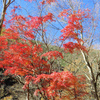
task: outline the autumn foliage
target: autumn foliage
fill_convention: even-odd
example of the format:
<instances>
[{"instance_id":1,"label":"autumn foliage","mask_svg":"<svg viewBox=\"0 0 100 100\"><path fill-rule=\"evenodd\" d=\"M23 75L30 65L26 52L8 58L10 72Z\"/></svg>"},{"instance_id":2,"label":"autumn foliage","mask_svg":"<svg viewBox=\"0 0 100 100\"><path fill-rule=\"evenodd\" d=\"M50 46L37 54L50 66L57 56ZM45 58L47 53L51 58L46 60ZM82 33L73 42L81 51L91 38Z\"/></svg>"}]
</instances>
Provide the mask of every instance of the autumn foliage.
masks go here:
<instances>
[{"instance_id":1,"label":"autumn foliage","mask_svg":"<svg viewBox=\"0 0 100 100\"><path fill-rule=\"evenodd\" d=\"M63 45L65 49L66 50L72 53L73 53L74 48L75 49L80 50L80 49L84 51L86 51L86 49L83 45L82 47L83 42L82 39L79 38L79 37L83 32L83 30L82 21L85 20L85 19L90 17L89 14L89 10L81 11L80 9L78 12L74 11L71 13L71 10L63 10L59 15L59 17L63 17L63 18L67 19L68 23L68 25L64 27L61 31L63 33L60 37L60 40L64 41L69 40L71 40L75 42L70 42L63 44Z\"/></svg>"},{"instance_id":2,"label":"autumn foliage","mask_svg":"<svg viewBox=\"0 0 100 100\"><path fill-rule=\"evenodd\" d=\"M37 34L41 31L45 31L41 29L41 25L42 25L48 21L56 21L52 13L48 13L47 15L41 16L34 16L36 17L30 16L30 15L26 17L19 15L16 14L14 9L13 11L13 15L9 21L9 28L6 28L5 30L0 37L0 68L4 68L5 70L4 74L7 75L11 75L18 76L16 75L24 76L26 81L24 86L23 88L28 90L28 86L31 81L38 89L33 93L36 95L40 95L45 99L47 98L48 100L57 97L61 100L65 99L68 100L75 100L77 97L77 100L82 100L82 97L87 93L83 90L85 89L85 85L83 81L83 80L86 80L82 77L78 78L71 73L67 71L57 72L53 72L55 71L50 68L52 68L49 62L51 59L55 60L59 58L63 59L63 56L61 52L57 51L52 51L44 52L42 47L39 43L38 45L32 42L36 37L34 36ZM82 50L87 52L86 48L82 45L83 41L79 37L82 31L83 31L83 27L81 23L84 19L89 18L88 11L77 11L72 12L71 10L64 10L58 15L60 16L58 17L65 18L68 23L61 31L62 35L59 37L60 41L64 41L69 40L69 42L63 44L63 46L66 52L68 52L73 53L75 49L76 50ZM40 3L44 4L46 3L50 4L51 2L55 2L55 0L44 0ZM27 1L32 2L32 0L24 0Z\"/></svg>"},{"instance_id":3,"label":"autumn foliage","mask_svg":"<svg viewBox=\"0 0 100 100\"><path fill-rule=\"evenodd\" d=\"M73 98L73 100L77 98L79 100L81 100L81 97L87 94L86 93L86 92L81 91L81 88L85 89L85 85L84 84L80 84L79 80L81 80L82 83L84 80L85 79L79 76L78 77L77 79L76 77L72 75L73 74L67 71L63 72L54 72L50 74L51 75L45 74L37 75L37 77L27 76L26 79L26 83L30 83L29 82L29 81L33 81L33 84L39 84L44 87L39 87L35 92L35 93L33 94L38 95L38 93L43 94L49 99L51 99L57 97L58 97L57 100L58 100L58 98L62 100L65 99L72 100ZM27 84L25 85L27 88Z\"/></svg>"}]
</instances>

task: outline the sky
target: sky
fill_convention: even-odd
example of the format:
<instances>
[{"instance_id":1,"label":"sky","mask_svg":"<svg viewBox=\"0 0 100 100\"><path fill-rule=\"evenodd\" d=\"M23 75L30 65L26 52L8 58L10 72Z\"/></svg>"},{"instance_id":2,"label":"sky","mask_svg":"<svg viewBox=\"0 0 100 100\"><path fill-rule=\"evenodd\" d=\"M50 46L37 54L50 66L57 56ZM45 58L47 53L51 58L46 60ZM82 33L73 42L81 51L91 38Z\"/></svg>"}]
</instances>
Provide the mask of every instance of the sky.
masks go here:
<instances>
[{"instance_id":1,"label":"sky","mask_svg":"<svg viewBox=\"0 0 100 100\"><path fill-rule=\"evenodd\" d=\"M20 5L21 6L23 10L18 13L22 13L21 14L23 13L23 15L27 14L25 15L29 14L32 14L33 12L33 14L37 12L34 12L38 9L36 9L37 7L37 3L38 5L41 0L37 0L37 2L36 4L33 0L32 3L22 0L14 0L16 1L12 4L10 6L7 11L7 12L11 11L9 10L12 9L14 5ZM72 3L74 3L74 5L78 5L76 4L81 1L82 2L84 2L80 5L83 5L80 7L85 8L93 9L93 0L72 0ZM0 8L0 13L1 15L2 6L3 8L2 1L4 0L0 0L0 6L1 10ZM67 4L67 1L70 1L68 0L58 0L58 2L65 1L63 2ZM94 0L95 2L98 0ZM52 4L53 4L53 3L52 2ZM35 10L34 11L34 9L35 9Z\"/></svg>"}]
</instances>

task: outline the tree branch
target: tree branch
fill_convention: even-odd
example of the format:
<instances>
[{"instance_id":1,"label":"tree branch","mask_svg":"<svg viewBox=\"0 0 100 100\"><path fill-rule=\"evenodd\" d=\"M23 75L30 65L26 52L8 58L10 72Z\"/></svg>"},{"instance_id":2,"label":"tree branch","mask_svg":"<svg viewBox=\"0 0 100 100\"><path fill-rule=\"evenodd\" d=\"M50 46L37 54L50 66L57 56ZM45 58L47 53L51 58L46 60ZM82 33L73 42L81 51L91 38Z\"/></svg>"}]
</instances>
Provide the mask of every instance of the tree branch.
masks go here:
<instances>
[{"instance_id":1,"label":"tree branch","mask_svg":"<svg viewBox=\"0 0 100 100\"><path fill-rule=\"evenodd\" d=\"M1 16L0 25L0 35L1 35L3 24L5 16L6 11L9 5L15 1L16 0L10 1L12 0L9 0L7 4L6 5L7 0L3 0L3 8Z\"/></svg>"}]
</instances>

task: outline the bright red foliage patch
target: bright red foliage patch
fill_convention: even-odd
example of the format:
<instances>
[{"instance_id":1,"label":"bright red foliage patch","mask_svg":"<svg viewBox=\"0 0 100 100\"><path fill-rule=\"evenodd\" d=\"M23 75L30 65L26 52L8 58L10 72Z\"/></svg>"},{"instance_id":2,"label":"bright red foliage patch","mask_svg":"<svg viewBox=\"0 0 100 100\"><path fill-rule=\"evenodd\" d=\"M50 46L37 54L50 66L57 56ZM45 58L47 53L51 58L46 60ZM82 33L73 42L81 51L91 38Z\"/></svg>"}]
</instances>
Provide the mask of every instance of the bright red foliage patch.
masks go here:
<instances>
[{"instance_id":1,"label":"bright red foliage patch","mask_svg":"<svg viewBox=\"0 0 100 100\"><path fill-rule=\"evenodd\" d=\"M37 84L40 83L42 87L41 88L36 90L35 93L36 96L38 93L42 93L45 94L46 98L47 96L49 100L50 99L53 97L60 97L58 98L63 99L65 98L69 100L75 99L75 94L78 100L82 100L82 98L81 97L87 93L85 92L83 92L85 87L85 85L79 82L79 79L72 75L70 72L66 71L67 72L55 72L49 75L45 74L38 75L37 77L33 77L29 76L26 77L26 85L29 81L33 80L33 84ZM61 94L63 92L59 92L61 91L69 93L65 95ZM68 95L71 94L71 96Z\"/></svg>"},{"instance_id":2,"label":"bright red foliage patch","mask_svg":"<svg viewBox=\"0 0 100 100\"><path fill-rule=\"evenodd\" d=\"M52 13L48 13L48 15L44 16L43 21L44 22L49 21L47 20L53 21L53 14Z\"/></svg>"},{"instance_id":3,"label":"bright red foliage patch","mask_svg":"<svg viewBox=\"0 0 100 100\"><path fill-rule=\"evenodd\" d=\"M72 39L73 42L69 42L63 45L66 51L68 51L72 53L74 49L76 49L81 50L79 49L84 50L86 51L85 47L80 44L84 44L83 43L82 39L79 38L80 34L82 34L83 30L83 27L81 23L82 23L83 19L88 18L90 17L87 10L86 11L82 11L80 10L77 12L73 11L75 12L71 13L71 10L66 10L66 9L62 11L59 16L60 17L65 16L63 17L67 18L68 22L68 25L60 31L63 33L60 37L60 40L64 41Z\"/></svg>"},{"instance_id":4,"label":"bright red foliage patch","mask_svg":"<svg viewBox=\"0 0 100 100\"><path fill-rule=\"evenodd\" d=\"M17 43L15 44L10 45L8 50L6 51L5 49L4 54L3 61L1 61L1 65L3 65L3 66L6 70L5 74L9 74L9 73L11 74L24 76L29 74L33 75L35 74L39 74L49 72L49 66L50 68L49 64L46 63L48 62L41 59L40 58L38 54L42 52L42 47L41 49L40 45L36 45L38 46L34 45L34 46L27 44L19 43L15 42Z\"/></svg>"},{"instance_id":5,"label":"bright red foliage patch","mask_svg":"<svg viewBox=\"0 0 100 100\"><path fill-rule=\"evenodd\" d=\"M57 2L57 0L42 0L42 2L40 2L42 5L47 4L51 4L53 2Z\"/></svg>"},{"instance_id":6,"label":"bright red foliage patch","mask_svg":"<svg viewBox=\"0 0 100 100\"><path fill-rule=\"evenodd\" d=\"M61 57L63 59L62 53L57 51L49 51L49 52L42 54L41 57L42 59L43 56L48 58L48 60L52 59L54 56L54 59L58 59L56 58Z\"/></svg>"},{"instance_id":7,"label":"bright red foliage patch","mask_svg":"<svg viewBox=\"0 0 100 100\"><path fill-rule=\"evenodd\" d=\"M43 4L51 4L53 2L57 2L57 0L43 0L40 2L43 6ZM35 0L24 0L27 1L32 2L33 1L37 1Z\"/></svg>"}]
</instances>

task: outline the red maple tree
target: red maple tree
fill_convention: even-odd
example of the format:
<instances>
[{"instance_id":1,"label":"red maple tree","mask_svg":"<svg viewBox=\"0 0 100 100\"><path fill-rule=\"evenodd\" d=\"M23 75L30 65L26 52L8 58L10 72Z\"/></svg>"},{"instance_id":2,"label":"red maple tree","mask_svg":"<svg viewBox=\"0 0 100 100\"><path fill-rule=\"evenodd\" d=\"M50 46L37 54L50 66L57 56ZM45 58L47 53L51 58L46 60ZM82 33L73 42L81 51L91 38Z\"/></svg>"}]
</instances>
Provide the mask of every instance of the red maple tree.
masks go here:
<instances>
[{"instance_id":1,"label":"red maple tree","mask_svg":"<svg viewBox=\"0 0 100 100\"><path fill-rule=\"evenodd\" d=\"M15 75L25 76L25 80L26 80L24 87L24 89L29 89L28 86L31 81L32 81L34 85L38 88L35 92L34 94L37 95L41 94L41 96L45 99L50 99L58 97L58 98L63 100L65 98L69 100L73 100L77 98L78 100L82 100L82 96L83 96L87 93L85 92L84 91L85 85L81 83L83 79L84 78L77 78L78 76L76 77L71 73L67 71L58 72L54 72L51 68L50 64L48 60L60 58L63 59L63 56L61 52L57 51L50 51L45 53L42 48L41 45L37 45L31 41L36 38L35 35L43 29L40 28L42 24L47 22L48 20L52 22L53 21L55 21L54 17L52 13L48 13L47 15L39 17L37 15L36 17L30 16L26 17L19 15L15 14L15 10L12 11L14 15L12 17L9 21L10 25L8 29L7 27L0 37L0 49L1 53L0 60L1 58L0 64L0 68L4 68L5 70L4 74L8 75L8 74L17 76ZM60 37L61 42L62 41L71 40L73 41L63 44L65 51L72 53L75 49L78 50L82 50L87 52L85 47L82 45L83 41L79 38L80 33L79 32L83 31L83 27L80 22L84 19L89 17L87 11L79 11L71 13L70 10L63 10L58 16L66 18L68 22L67 26L61 30L62 34ZM43 5L45 2L49 4L52 2L55 2L55 0L43 0L42 3ZM47 59L42 59L43 57L47 57ZM17 10L17 7L13 8ZM27 1L32 2L32 0ZM65 92L66 94L62 93Z\"/></svg>"}]
</instances>

